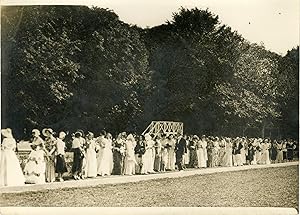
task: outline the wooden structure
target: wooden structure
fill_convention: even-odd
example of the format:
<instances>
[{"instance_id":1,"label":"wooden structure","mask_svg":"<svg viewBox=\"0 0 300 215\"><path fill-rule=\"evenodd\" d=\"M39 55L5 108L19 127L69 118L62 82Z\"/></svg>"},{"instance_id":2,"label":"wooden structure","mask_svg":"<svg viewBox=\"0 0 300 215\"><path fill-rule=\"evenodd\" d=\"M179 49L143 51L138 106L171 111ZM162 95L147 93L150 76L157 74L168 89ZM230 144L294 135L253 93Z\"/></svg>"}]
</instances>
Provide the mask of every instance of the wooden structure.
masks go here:
<instances>
[{"instance_id":1,"label":"wooden structure","mask_svg":"<svg viewBox=\"0 0 300 215\"><path fill-rule=\"evenodd\" d=\"M152 121L148 127L146 128L142 134L143 135L147 133L154 136L155 137L162 134L170 135L171 134L179 134L177 133L183 134L183 124L182 122L164 121Z\"/></svg>"}]
</instances>

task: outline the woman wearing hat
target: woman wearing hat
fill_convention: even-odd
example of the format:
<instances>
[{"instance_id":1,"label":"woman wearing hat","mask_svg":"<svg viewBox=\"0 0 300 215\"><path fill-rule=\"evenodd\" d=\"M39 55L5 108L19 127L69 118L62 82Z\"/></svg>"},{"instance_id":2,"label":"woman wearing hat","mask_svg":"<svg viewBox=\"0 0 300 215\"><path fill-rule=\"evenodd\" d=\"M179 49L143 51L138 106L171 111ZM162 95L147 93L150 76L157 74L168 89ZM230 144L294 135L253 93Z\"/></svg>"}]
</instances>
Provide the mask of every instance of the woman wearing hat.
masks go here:
<instances>
[{"instance_id":1,"label":"woman wearing hat","mask_svg":"<svg viewBox=\"0 0 300 215\"><path fill-rule=\"evenodd\" d=\"M92 132L88 132L87 137L86 143L87 147L86 152L86 166L85 177L88 177L93 178L97 176L97 166L96 149L96 143L94 139L94 135Z\"/></svg>"},{"instance_id":2,"label":"woman wearing hat","mask_svg":"<svg viewBox=\"0 0 300 215\"><path fill-rule=\"evenodd\" d=\"M113 145L113 138L111 133L107 133L106 137L107 141L106 150L104 150L104 160L107 162L108 166L107 164L108 175L111 175L113 168L113 151L112 153Z\"/></svg>"},{"instance_id":3,"label":"woman wearing hat","mask_svg":"<svg viewBox=\"0 0 300 215\"><path fill-rule=\"evenodd\" d=\"M286 145L287 153L287 161L293 161L294 150L296 149L296 145L292 140L288 140Z\"/></svg>"},{"instance_id":4,"label":"woman wearing hat","mask_svg":"<svg viewBox=\"0 0 300 215\"><path fill-rule=\"evenodd\" d=\"M154 169L156 172L160 172L161 168L161 164L162 150L161 138L158 136L156 136L155 139L154 152L155 150L154 163Z\"/></svg>"},{"instance_id":5,"label":"woman wearing hat","mask_svg":"<svg viewBox=\"0 0 300 215\"><path fill-rule=\"evenodd\" d=\"M265 139L261 144L261 150L262 148L261 155L261 164L270 164L270 160L269 153L270 144L268 140L269 139Z\"/></svg>"},{"instance_id":6,"label":"woman wearing hat","mask_svg":"<svg viewBox=\"0 0 300 215\"><path fill-rule=\"evenodd\" d=\"M40 131L37 129L33 129L32 132L32 137L31 142L33 145L40 146L43 150L44 146L44 141L40 136Z\"/></svg>"},{"instance_id":7,"label":"woman wearing hat","mask_svg":"<svg viewBox=\"0 0 300 215\"><path fill-rule=\"evenodd\" d=\"M233 162L234 166L243 166L242 160L241 157L241 150L243 146L241 142L241 139L240 138L236 138L234 142L233 143Z\"/></svg>"},{"instance_id":8,"label":"woman wearing hat","mask_svg":"<svg viewBox=\"0 0 300 215\"><path fill-rule=\"evenodd\" d=\"M81 132L77 131L75 134L75 137L72 142L72 150L74 154L73 159L72 173L75 180L77 180L81 179L82 168L84 155L83 150L83 145L82 140L81 138L83 134Z\"/></svg>"},{"instance_id":9,"label":"woman wearing hat","mask_svg":"<svg viewBox=\"0 0 300 215\"><path fill-rule=\"evenodd\" d=\"M40 131L34 128L32 132L33 138L31 142L31 146L32 150L30 154L29 153L28 161L25 166L24 170L25 174L25 183L41 184L45 183L45 171L46 167L45 158L45 153L43 147L43 141L40 137Z\"/></svg>"},{"instance_id":10,"label":"woman wearing hat","mask_svg":"<svg viewBox=\"0 0 300 215\"><path fill-rule=\"evenodd\" d=\"M0 171L0 186L17 186L22 185L25 183L25 179L20 166L19 161L15 153L16 146L16 142L14 138L13 139L12 130L9 128L5 129L1 129L1 133L4 138L1 147Z\"/></svg>"},{"instance_id":11,"label":"woman wearing hat","mask_svg":"<svg viewBox=\"0 0 300 215\"><path fill-rule=\"evenodd\" d=\"M46 155L46 181L49 182L54 182L55 180L55 156L54 152L56 151L56 139L53 135L53 130L50 128L46 128L42 130L42 133L45 138L45 150L44 148Z\"/></svg>"},{"instance_id":12,"label":"woman wearing hat","mask_svg":"<svg viewBox=\"0 0 300 215\"><path fill-rule=\"evenodd\" d=\"M161 148L162 146L161 151L161 171L165 172L166 171L166 167L168 162L168 140L165 134L163 134L161 140Z\"/></svg>"},{"instance_id":13,"label":"woman wearing hat","mask_svg":"<svg viewBox=\"0 0 300 215\"><path fill-rule=\"evenodd\" d=\"M103 154L105 147L107 138L106 140L106 134L107 134L105 130L103 130L100 132L100 136L96 139L97 147L97 173L98 175L102 175L102 170L103 164L102 166Z\"/></svg>"},{"instance_id":14,"label":"woman wearing hat","mask_svg":"<svg viewBox=\"0 0 300 215\"><path fill-rule=\"evenodd\" d=\"M112 145L112 135L109 133L105 133L107 132L103 133L103 136L100 142L101 146L102 146L101 161L99 166L98 167L97 173L102 176L109 175L111 175L112 171L113 164Z\"/></svg>"},{"instance_id":15,"label":"woman wearing hat","mask_svg":"<svg viewBox=\"0 0 300 215\"><path fill-rule=\"evenodd\" d=\"M131 175L135 174L135 166L136 162L134 153L134 149L136 145L136 143L135 139L132 134L129 134L126 139L125 146L125 152L124 169L124 174L127 175Z\"/></svg>"},{"instance_id":16,"label":"woman wearing hat","mask_svg":"<svg viewBox=\"0 0 300 215\"><path fill-rule=\"evenodd\" d=\"M144 138L143 136L139 136L139 138L136 145L134 150L135 152L135 159L137 163L136 166L135 173L137 174L141 174L141 171L144 164L144 159L145 147L145 143Z\"/></svg>"},{"instance_id":17,"label":"woman wearing hat","mask_svg":"<svg viewBox=\"0 0 300 215\"><path fill-rule=\"evenodd\" d=\"M58 179L60 182L64 181L62 176L63 176L64 173L67 172L67 169L64 154L65 156L65 143L63 140L65 139L66 135L66 133L65 132L61 132L60 131L59 136L56 142L56 154L57 152L56 159L56 164L55 169L57 174L58 172Z\"/></svg>"},{"instance_id":18,"label":"woman wearing hat","mask_svg":"<svg viewBox=\"0 0 300 215\"><path fill-rule=\"evenodd\" d=\"M112 174L115 175L122 175L123 173L124 166L125 148L125 141L124 137L121 132L117 137L118 138L114 141L113 148L113 167Z\"/></svg>"},{"instance_id":19,"label":"woman wearing hat","mask_svg":"<svg viewBox=\"0 0 300 215\"><path fill-rule=\"evenodd\" d=\"M249 164L249 165L253 165L255 151L252 141L253 140L249 141L248 146L247 160Z\"/></svg>"},{"instance_id":20,"label":"woman wearing hat","mask_svg":"<svg viewBox=\"0 0 300 215\"><path fill-rule=\"evenodd\" d=\"M189 162L189 167L192 168L197 168L198 166L197 148L198 140L199 142L199 137L196 135L193 136L191 141L189 141L188 148L190 152L189 157L190 155Z\"/></svg>"},{"instance_id":21,"label":"woman wearing hat","mask_svg":"<svg viewBox=\"0 0 300 215\"><path fill-rule=\"evenodd\" d=\"M275 163L277 155L276 144L277 146L277 141L275 140L271 142L271 145L269 150L270 154L270 159L271 163Z\"/></svg>"},{"instance_id":22,"label":"woman wearing hat","mask_svg":"<svg viewBox=\"0 0 300 215\"><path fill-rule=\"evenodd\" d=\"M170 136L169 134L167 146L168 148L167 147L168 155L168 162L166 166L166 170L169 170L174 171L175 169L175 149L176 141L173 135L171 134Z\"/></svg>"},{"instance_id":23,"label":"woman wearing hat","mask_svg":"<svg viewBox=\"0 0 300 215\"><path fill-rule=\"evenodd\" d=\"M225 167L226 161L225 159L227 158L225 156L226 152L225 148L226 144L225 140L222 136L219 142L219 165L223 167Z\"/></svg>"},{"instance_id":24,"label":"woman wearing hat","mask_svg":"<svg viewBox=\"0 0 300 215\"><path fill-rule=\"evenodd\" d=\"M145 136L145 144L146 148L145 155L145 163L141 170L142 174L154 173L154 152L153 154L155 142L153 141L151 136L149 135L151 134L146 133Z\"/></svg>"},{"instance_id":25,"label":"woman wearing hat","mask_svg":"<svg viewBox=\"0 0 300 215\"><path fill-rule=\"evenodd\" d=\"M215 137L213 142L212 155L212 167L216 167L219 166L220 162L219 156L219 152L220 146L219 147L220 141L218 137Z\"/></svg>"},{"instance_id":26,"label":"woman wearing hat","mask_svg":"<svg viewBox=\"0 0 300 215\"><path fill-rule=\"evenodd\" d=\"M201 140L197 140L197 155L198 167L201 168L206 168L207 166L207 142L205 136L206 135L202 135ZM197 136L196 136L197 138L199 137Z\"/></svg>"},{"instance_id":27,"label":"woman wearing hat","mask_svg":"<svg viewBox=\"0 0 300 215\"><path fill-rule=\"evenodd\" d=\"M226 167L232 167L233 165L232 147L233 144L232 143L231 138L225 138L225 164Z\"/></svg>"}]
</instances>

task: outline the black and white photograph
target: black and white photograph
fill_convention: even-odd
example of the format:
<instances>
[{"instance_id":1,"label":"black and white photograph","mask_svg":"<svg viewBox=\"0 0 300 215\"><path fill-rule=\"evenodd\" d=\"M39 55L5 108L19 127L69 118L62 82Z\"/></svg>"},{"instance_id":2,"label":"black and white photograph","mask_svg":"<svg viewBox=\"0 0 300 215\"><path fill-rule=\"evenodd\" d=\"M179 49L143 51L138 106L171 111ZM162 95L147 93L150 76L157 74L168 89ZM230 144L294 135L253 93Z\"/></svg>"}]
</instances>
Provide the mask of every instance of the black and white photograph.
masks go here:
<instances>
[{"instance_id":1,"label":"black and white photograph","mask_svg":"<svg viewBox=\"0 0 300 215\"><path fill-rule=\"evenodd\" d=\"M66 2L62 1L21 1L3 0L1 4L1 139L0 162L0 214L11 215L52 213L64 215L75 211L88 214L97 214L96 208L112 208L107 214L142 212L143 207L148 214L181 214L188 211L193 214L299 214L299 30L300 2L296 0L175 0L115 0Z\"/></svg>"}]
</instances>

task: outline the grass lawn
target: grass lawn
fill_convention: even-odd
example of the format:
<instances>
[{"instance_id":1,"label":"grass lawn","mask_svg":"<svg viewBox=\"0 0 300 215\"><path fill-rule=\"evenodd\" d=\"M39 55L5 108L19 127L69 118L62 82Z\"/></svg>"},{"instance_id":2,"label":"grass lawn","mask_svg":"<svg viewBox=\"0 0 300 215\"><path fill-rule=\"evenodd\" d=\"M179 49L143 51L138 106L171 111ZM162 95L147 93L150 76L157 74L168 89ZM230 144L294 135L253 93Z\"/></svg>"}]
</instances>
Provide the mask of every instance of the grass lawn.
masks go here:
<instances>
[{"instance_id":1,"label":"grass lawn","mask_svg":"<svg viewBox=\"0 0 300 215\"><path fill-rule=\"evenodd\" d=\"M207 207L211 206L224 207L290 207L298 209L298 194L299 190L298 181L298 166L283 167L248 170L234 172L214 173L216 174L192 176L181 178L169 178L123 184L109 185L101 185L96 187L78 188L67 188L55 190L47 190L36 192L31 192L0 194L0 206L28 206L32 207L39 206L57 206L61 207L76 206L95 206L99 207L108 206L114 206L149 207L153 206L160 207L172 206L185 207L189 206L198 207Z\"/></svg>"}]
</instances>

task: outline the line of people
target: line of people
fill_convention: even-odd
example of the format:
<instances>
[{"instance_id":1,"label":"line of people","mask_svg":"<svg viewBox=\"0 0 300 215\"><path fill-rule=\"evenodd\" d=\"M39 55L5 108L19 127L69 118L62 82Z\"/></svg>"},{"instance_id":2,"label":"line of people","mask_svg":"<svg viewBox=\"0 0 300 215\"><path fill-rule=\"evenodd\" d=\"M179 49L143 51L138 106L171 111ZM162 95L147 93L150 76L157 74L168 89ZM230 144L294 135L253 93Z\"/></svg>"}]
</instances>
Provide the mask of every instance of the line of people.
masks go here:
<instances>
[{"instance_id":1,"label":"line of people","mask_svg":"<svg viewBox=\"0 0 300 215\"><path fill-rule=\"evenodd\" d=\"M235 138L214 137L202 135L200 139L197 135L188 136L179 134L173 135L162 134L153 138L150 134L147 134L139 136L122 132L114 140L110 133L102 131L98 137L94 137L93 132L87 132L86 136L82 130L78 130L72 136L72 147L73 159L71 171L72 177L76 180L87 178L94 178L98 176L121 175L148 174L158 172L173 171L177 170L182 171L186 168L226 167L247 165L266 164L293 160L294 151L297 147L297 143L290 140L272 141L270 139L237 137ZM32 150L29 155L25 166L23 170L20 166L19 161L15 153L16 142L12 134L12 130L8 128L0 130L3 137L4 137L1 145L0 164L0 186L14 186L29 183L39 184L47 182L64 181L63 177L64 173L68 172L67 164L65 159L66 147L65 139L67 134L61 131L56 138L52 129L48 128L42 130L43 139L39 130L33 129L30 144Z\"/></svg>"}]
</instances>

